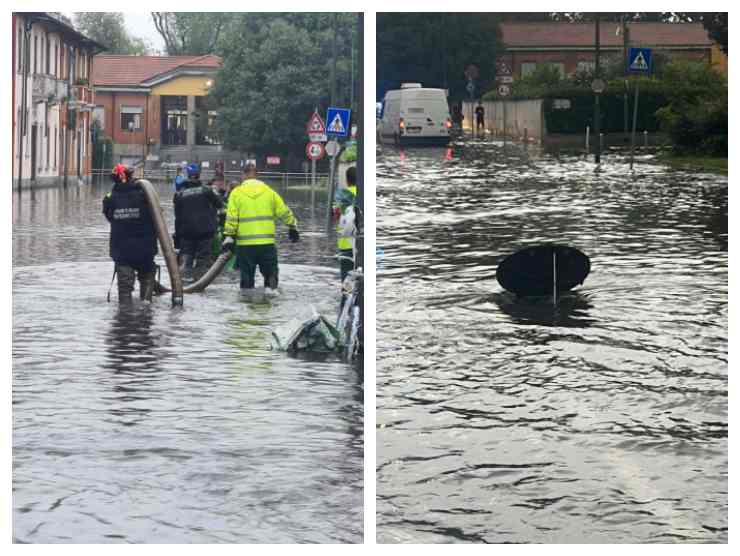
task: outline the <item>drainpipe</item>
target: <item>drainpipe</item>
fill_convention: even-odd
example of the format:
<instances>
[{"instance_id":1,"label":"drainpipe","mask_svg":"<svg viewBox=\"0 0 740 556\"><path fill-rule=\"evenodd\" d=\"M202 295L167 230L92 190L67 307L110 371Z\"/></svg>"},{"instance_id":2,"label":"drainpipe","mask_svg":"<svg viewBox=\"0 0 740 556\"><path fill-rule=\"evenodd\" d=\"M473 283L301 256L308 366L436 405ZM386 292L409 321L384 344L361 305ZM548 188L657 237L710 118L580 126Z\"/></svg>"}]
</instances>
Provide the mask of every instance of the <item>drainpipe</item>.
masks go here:
<instances>
[{"instance_id":1,"label":"drainpipe","mask_svg":"<svg viewBox=\"0 0 740 556\"><path fill-rule=\"evenodd\" d=\"M22 191L23 167L24 163L23 158L24 154L23 149L25 143L24 139L27 127L27 118L26 114L27 108L27 85L29 70L30 42L30 34L34 20L30 18L24 22L23 53L23 61L21 111L19 135L19 154L18 177L18 191Z\"/></svg>"},{"instance_id":2,"label":"drainpipe","mask_svg":"<svg viewBox=\"0 0 740 556\"><path fill-rule=\"evenodd\" d=\"M69 105L69 101L68 99L67 108L67 125L65 135L65 152L64 173L63 184L65 189L68 184L69 160L69 151L71 150L70 129L70 124L73 118L74 120L75 128L73 132L76 132L76 127L77 121L76 114L74 118L71 117L73 111ZM76 54L73 47L70 46L68 58L69 75L68 82L69 92L70 90L69 99L74 103L76 99L75 91L74 87L75 59Z\"/></svg>"}]
</instances>

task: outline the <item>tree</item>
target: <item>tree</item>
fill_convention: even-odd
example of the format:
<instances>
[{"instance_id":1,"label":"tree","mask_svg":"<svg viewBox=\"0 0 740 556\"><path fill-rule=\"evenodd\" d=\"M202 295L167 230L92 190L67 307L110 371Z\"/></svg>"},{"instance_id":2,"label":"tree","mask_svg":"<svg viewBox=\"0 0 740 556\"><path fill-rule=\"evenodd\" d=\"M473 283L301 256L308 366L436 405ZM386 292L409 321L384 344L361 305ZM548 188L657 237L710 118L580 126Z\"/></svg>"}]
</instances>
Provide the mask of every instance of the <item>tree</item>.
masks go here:
<instances>
[{"instance_id":1,"label":"tree","mask_svg":"<svg viewBox=\"0 0 740 556\"><path fill-rule=\"evenodd\" d=\"M135 55L144 55L150 51L149 45L141 38L132 36L126 31L123 12L78 12L74 14L75 27L82 33L93 40L107 47L107 53L112 54Z\"/></svg>"},{"instance_id":2,"label":"tree","mask_svg":"<svg viewBox=\"0 0 740 556\"><path fill-rule=\"evenodd\" d=\"M705 63L683 61L670 63L664 71L663 78L666 89L669 93L667 105L659 109L656 114L665 132L669 133L678 150L691 151L700 151L727 156L728 117L727 79Z\"/></svg>"},{"instance_id":3,"label":"tree","mask_svg":"<svg viewBox=\"0 0 740 556\"><path fill-rule=\"evenodd\" d=\"M229 148L259 152L275 149L296 152L303 149L306 141L305 124L315 107L326 109L329 101L333 43L333 15L318 13L281 14L277 13L257 13L253 14L238 14L226 33L219 52L223 59L223 66L210 93L219 107L218 127L225 144ZM337 105L347 106L349 102L350 70L350 47L354 31L355 14L339 14L338 29L346 31L337 35Z\"/></svg>"},{"instance_id":4,"label":"tree","mask_svg":"<svg viewBox=\"0 0 740 556\"><path fill-rule=\"evenodd\" d=\"M219 12L150 12L156 29L164 41L167 54L172 56L177 55L202 55L216 53L222 34L229 24L238 14Z\"/></svg>"},{"instance_id":5,"label":"tree","mask_svg":"<svg viewBox=\"0 0 740 556\"><path fill-rule=\"evenodd\" d=\"M449 89L451 99L467 98L465 70L470 64L479 67L480 77L476 85L478 91L485 91L491 87L495 78L495 57L502 52L499 27L500 14L450 13L379 13L377 17L377 65L378 99L389 89L397 88L401 82L420 82L425 86Z\"/></svg>"}]
</instances>

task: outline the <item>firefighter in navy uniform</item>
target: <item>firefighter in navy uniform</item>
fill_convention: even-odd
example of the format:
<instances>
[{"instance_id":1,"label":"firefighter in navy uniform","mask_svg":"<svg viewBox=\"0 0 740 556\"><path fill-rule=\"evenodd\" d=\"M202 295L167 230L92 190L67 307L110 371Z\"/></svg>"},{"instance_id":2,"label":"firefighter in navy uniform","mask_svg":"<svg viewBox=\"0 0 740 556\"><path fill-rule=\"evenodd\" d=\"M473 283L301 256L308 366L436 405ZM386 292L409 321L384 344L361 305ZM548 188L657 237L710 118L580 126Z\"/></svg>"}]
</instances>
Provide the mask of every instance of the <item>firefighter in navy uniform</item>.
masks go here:
<instances>
[{"instance_id":1,"label":"firefighter in navy uniform","mask_svg":"<svg viewBox=\"0 0 740 556\"><path fill-rule=\"evenodd\" d=\"M188 179L182 184L182 188L174 195L175 227L175 246L180 249L180 254L183 258L183 277L189 277L192 273L192 279L197 281L209 268L212 263L212 243L218 228L218 212L223 206L223 202L220 196L210 187L202 184L200 180L200 166L194 163L187 166Z\"/></svg>"},{"instance_id":2,"label":"firefighter in navy uniform","mask_svg":"<svg viewBox=\"0 0 740 556\"><path fill-rule=\"evenodd\" d=\"M135 282L138 276L141 300L151 301L154 288L156 266L153 259L157 253L157 235L145 193L133 176L133 170L121 164L117 164L110 175L114 183L112 190L103 198L103 213L111 225L110 240L110 255L114 262L117 279L119 303L131 302Z\"/></svg>"}]
</instances>

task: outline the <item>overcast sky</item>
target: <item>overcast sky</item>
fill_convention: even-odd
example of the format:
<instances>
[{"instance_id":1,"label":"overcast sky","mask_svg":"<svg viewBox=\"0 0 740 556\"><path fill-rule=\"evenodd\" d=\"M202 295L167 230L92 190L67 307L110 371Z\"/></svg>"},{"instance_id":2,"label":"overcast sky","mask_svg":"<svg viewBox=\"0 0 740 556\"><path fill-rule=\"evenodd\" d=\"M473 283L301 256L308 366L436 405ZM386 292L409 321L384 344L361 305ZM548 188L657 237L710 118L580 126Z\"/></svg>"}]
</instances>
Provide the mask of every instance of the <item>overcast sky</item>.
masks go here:
<instances>
[{"instance_id":1,"label":"overcast sky","mask_svg":"<svg viewBox=\"0 0 740 556\"><path fill-rule=\"evenodd\" d=\"M124 12L127 30L133 36L140 37L148 41L153 48L159 52L164 53L164 43L161 37L156 30L151 17L150 12Z\"/></svg>"},{"instance_id":2,"label":"overcast sky","mask_svg":"<svg viewBox=\"0 0 740 556\"><path fill-rule=\"evenodd\" d=\"M126 28L130 35L142 38L146 40L154 50L164 54L164 42L156 30L151 17L150 12L123 12L125 20ZM73 12L65 12L65 15L73 19Z\"/></svg>"}]
</instances>

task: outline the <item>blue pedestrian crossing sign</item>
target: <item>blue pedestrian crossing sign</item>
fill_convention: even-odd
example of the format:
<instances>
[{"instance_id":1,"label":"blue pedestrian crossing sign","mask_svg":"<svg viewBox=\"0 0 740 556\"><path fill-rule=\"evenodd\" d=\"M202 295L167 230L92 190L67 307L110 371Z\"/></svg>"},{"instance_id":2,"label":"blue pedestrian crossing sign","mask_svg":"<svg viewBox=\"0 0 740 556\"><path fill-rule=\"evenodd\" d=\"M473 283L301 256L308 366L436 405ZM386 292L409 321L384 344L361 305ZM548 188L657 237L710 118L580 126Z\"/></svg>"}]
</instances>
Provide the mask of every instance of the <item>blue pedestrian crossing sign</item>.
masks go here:
<instances>
[{"instance_id":1,"label":"blue pedestrian crossing sign","mask_svg":"<svg viewBox=\"0 0 740 556\"><path fill-rule=\"evenodd\" d=\"M652 50L648 48L630 48L628 58L628 71L631 73L642 74L646 74L650 73L652 56Z\"/></svg>"},{"instance_id":2,"label":"blue pedestrian crossing sign","mask_svg":"<svg viewBox=\"0 0 740 556\"><path fill-rule=\"evenodd\" d=\"M330 107L327 112L327 125L326 132L327 136L342 137L347 137L350 131L349 127L350 123L350 109Z\"/></svg>"}]
</instances>

